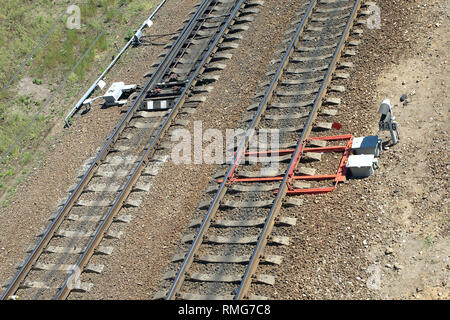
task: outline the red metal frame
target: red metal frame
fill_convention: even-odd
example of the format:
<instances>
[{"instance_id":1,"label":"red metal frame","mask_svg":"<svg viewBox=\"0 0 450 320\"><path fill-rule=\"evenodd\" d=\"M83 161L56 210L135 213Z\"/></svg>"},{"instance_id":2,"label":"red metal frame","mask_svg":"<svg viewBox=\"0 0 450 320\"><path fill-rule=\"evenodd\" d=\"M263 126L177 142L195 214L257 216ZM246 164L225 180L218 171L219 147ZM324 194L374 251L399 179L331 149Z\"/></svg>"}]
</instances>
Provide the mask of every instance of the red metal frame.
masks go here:
<instances>
[{"instance_id":1,"label":"red metal frame","mask_svg":"<svg viewBox=\"0 0 450 320\"><path fill-rule=\"evenodd\" d=\"M287 195L314 194L331 192L337 188L338 183L346 180L346 167L353 139L353 135L340 135L336 136L314 137L306 139L300 148L300 151L288 169L289 173L288 174L289 178ZM295 170L302 157L302 155L307 152L309 153L314 152L344 152L339 166L335 174L325 175L297 176L295 174ZM314 188L294 189L289 183L294 180L320 181L323 180L334 180L334 184L332 187ZM236 163L232 169L229 180L229 184L240 182L261 182L282 181L284 175L273 177L243 178L238 178L234 176L236 168L240 164ZM305 147L306 143L314 140L329 141L343 141L347 140L347 144L343 146L317 147L307 148ZM244 156L256 156L276 154L280 155L293 154L296 149L283 149L279 150L270 150L258 152L246 152ZM221 183L224 179L219 179L218 182ZM278 189L274 192L277 193Z\"/></svg>"}]
</instances>

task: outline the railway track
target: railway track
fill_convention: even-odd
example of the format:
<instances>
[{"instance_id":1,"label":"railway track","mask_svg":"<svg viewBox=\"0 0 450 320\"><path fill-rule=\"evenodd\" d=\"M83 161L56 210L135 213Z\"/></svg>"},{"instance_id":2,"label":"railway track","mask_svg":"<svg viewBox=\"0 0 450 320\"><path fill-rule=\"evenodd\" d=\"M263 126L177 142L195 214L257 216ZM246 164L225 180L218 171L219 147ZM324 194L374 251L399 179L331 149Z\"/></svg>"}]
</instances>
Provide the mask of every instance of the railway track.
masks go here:
<instances>
[{"instance_id":1,"label":"railway track","mask_svg":"<svg viewBox=\"0 0 450 320\"><path fill-rule=\"evenodd\" d=\"M194 93L196 85L202 86L215 80L207 75L208 70L220 70L225 66L219 62L231 56L226 51L235 47L233 41L240 38L239 32L246 30L245 23L253 21L251 16L258 12L254 7L262 3L255 0L202 0L177 36L166 46L167 52L161 55L162 59L148 74L148 80L134 97L127 111L95 158L88 161L80 174L80 181L70 189L70 195L60 206L57 212L50 219L50 225L43 231L38 243L29 250L29 255L3 293L2 300L17 296L23 299L66 299L72 290L82 292L90 289L90 284L79 282L79 277L82 272L100 273L104 266L88 264L93 254L110 254L112 248L99 246L104 237L119 238L121 234L108 230L113 222L127 222L138 209L142 196L149 188L151 180L167 157L155 157L155 152L163 142L169 128L178 121L177 115L182 112L192 112L198 102Z\"/></svg>"},{"instance_id":2,"label":"railway track","mask_svg":"<svg viewBox=\"0 0 450 320\"><path fill-rule=\"evenodd\" d=\"M296 218L279 215L282 206L301 206L302 200L298 197L286 197L290 194L301 194L307 189L313 193L324 192L331 189L329 185L311 188L308 177L314 176L314 168L307 163L320 161L321 155L320 150L328 145L340 151L347 149L336 145L342 140L348 141L352 137L346 136L329 139L324 138L312 139L310 135L312 131L328 131L334 126L331 122L316 122L318 115L325 118L335 114L338 110L328 107L322 110L322 104L339 104L335 99L325 99L326 92L346 90L341 86L329 86L332 79L349 77L345 69L352 65L339 61L342 55L353 55L352 50L343 52L345 45L357 45L358 41L349 41L349 35L358 15L361 4L361 0L311 0L302 7L299 19L293 25L271 66L261 92L255 98L255 103L249 107L249 116L245 118L247 131L243 137L231 164L216 175L218 179L206 192L205 201L200 204L189 227L191 232L183 238L180 253L175 256L165 276L161 291L155 295L154 299L263 299L267 297L249 292L252 285L270 286L275 284L275 276L256 272L260 264L270 267L282 264L282 256L267 254L269 247L288 245L289 239L279 234L272 234L274 226L287 227L296 223ZM278 139L279 147L275 150L266 149L253 154L260 159L269 155L274 155L277 166L275 170L263 163L267 170L261 170L261 161L256 164L247 161L252 154L249 148L250 140L259 129L277 129L279 133ZM326 183L336 186L339 176L336 172ZM337 171L342 170L343 158Z\"/></svg>"}]
</instances>

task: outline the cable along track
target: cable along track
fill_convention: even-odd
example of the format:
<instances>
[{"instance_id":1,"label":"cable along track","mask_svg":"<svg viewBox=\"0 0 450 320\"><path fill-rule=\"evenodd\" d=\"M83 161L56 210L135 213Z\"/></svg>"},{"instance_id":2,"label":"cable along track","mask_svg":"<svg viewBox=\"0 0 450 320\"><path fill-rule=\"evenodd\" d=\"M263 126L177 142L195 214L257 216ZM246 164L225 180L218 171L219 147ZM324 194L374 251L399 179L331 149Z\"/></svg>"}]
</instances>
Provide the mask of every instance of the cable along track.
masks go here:
<instances>
[{"instance_id":1,"label":"cable along track","mask_svg":"<svg viewBox=\"0 0 450 320\"><path fill-rule=\"evenodd\" d=\"M189 226L191 232L183 238L180 253L175 256L164 278L162 290L155 295L154 299L264 299L268 298L249 293L250 284L275 285L274 275L256 273L259 263L275 266L282 263L282 255L264 255L265 246L281 246L289 244L289 237L270 235L274 225L288 227L296 223L296 218L278 216L281 206L298 206L302 204L301 198L285 197L292 173L313 174L301 165L306 162L321 160L317 155L304 154L303 149L312 130L331 130L331 124L314 122L327 90L342 90L329 86L349 34L361 5L360 0L312 0L302 8L301 17L287 33L287 39L281 44L285 47L277 52L277 57L273 61L262 89L255 97L255 103L248 108L250 115L244 119L246 131L236 152L232 163L215 177L220 179L206 191L205 198L196 211L196 217ZM268 167L264 174L269 178L277 177L277 181L251 183L251 178L262 176L261 164L240 163L249 149L249 140L257 129L279 129L279 148L295 148L295 152L286 156L280 156L277 170ZM250 178L248 182L232 181L236 178Z\"/></svg>"},{"instance_id":2,"label":"cable along track","mask_svg":"<svg viewBox=\"0 0 450 320\"><path fill-rule=\"evenodd\" d=\"M79 176L79 182L68 190L70 195L59 207L58 211L50 217L50 224L40 236L39 242L29 250L30 254L25 261L18 266L19 270L2 295L3 300L16 295L23 299L65 299L73 289L80 292L88 290L93 284L79 282L79 276L83 271L98 273L102 271L103 265L88 265L89 259L94 254L111 254L112 247L98 247L103 237L120 238L120 233L109 230L112 222L128 222L141 203L142 194L148 191L151 180L167 157L154 158L155 152L163 140L168 129L175 121L185 102L189 103L191 108L195 108L195 96L192 96L192 90L196 85L215 81L207 76L208 69L220 69L224 67L216 62L231 57L225 51L236 46L232 41L240 39L239 32L246 30L244 23L253 21L251 16L258 12L254 7L263 2L255 0L205 0L198 4L178 36L166 46L167 51L160 62L154 65L155 70L148 74L149 79L136 96L132 97L132 104L95 158L87 161Z\"/></svg>"}]
</instances>

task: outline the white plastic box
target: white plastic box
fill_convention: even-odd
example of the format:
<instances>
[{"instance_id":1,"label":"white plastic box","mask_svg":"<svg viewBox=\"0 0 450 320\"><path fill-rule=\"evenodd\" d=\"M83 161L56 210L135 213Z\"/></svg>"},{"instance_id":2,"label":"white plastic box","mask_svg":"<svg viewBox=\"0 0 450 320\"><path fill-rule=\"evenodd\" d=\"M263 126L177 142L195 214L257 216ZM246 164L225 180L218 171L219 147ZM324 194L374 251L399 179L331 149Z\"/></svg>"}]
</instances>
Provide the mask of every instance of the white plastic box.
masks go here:
<instances>
[{"instance_id":1,"label":"white plastic box","mask_svg":"<svg viewBox=\"0 0 450 320\"><path fill-rule=\"evenodd\" d=\"M367 155L351 155L348 160L346 166L350 171L352 177L359 178L365 178L370 176L374 174L374 170L377 163L377 159L376 161L375 156L376 155L371 154Z\"/></svg>"},{"instance_id":2,"label":"white plastic box","mask_svg":"<svg viewBox=\"0 0 450 320\"><path fill-rule=\"evenodd\" d=\"M114 82L108 90L103 97L106 105L122 104L126 103L126 100L120 101L119 100L120 98L124 92L130 92L135 90L137 86L135 84L129 85L125 85L125 83L123 82Z\"/></svg>"},{"instance_id":3,"label":"white plastic box","mask_svg":"<svg viewBox=\"0 0 450 320\"><path fill-rule=\"evenodd\" d=\"M353 139L352 145L352 149L353 153L357 155L368 154L372 154L376 157L378 157L380 153L382 146L382 140L377 137L379 136L368 136L364 137L358 137Z\"/></svg>"},{"instance_id":4,"label":"white plastic box","mask_svg":"<svg viewBox=\"0 0 450 320\"><path fill-rule=\"evenodd\" d=\"M104 96L103 96L107 105L111 105L117 102L122 94L122 90L125 85L125 83L123 82L115 82L117 83L113 83Z\"/></svg>"}]
</instances>

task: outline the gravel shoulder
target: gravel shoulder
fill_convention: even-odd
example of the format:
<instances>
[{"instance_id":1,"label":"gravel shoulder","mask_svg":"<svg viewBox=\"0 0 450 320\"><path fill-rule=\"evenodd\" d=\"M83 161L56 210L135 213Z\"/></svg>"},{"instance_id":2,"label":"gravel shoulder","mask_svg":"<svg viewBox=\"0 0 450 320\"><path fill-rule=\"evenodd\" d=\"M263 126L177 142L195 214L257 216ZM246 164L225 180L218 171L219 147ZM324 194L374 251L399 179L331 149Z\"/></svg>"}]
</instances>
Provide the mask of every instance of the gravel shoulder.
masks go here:
<instances>
[{"instance_id":1,"label":"gravel shoulder","mask_svg":"<svg viewBox=\"0 0 450 320\"><path fill-rule=\"evenodd\" d=\"M343 125L342 129L331 133L351 133L355 136L374 135L378 130L378 109L382 99L389 98L394 105L394 115L400 126L401 141L382 153L379 160L380 167L371 178L361 180L353 179L342 185L332 194L305 198L305 209L294 213L301 223L289 231L293 244L283 254L286 262L276 272L279 285L274 288L272 298L277 299L449 299L448 280L449 276L448 173L449 166L448 155L449 111L448 107L449 61L448 43L449 39L449 1L376 1L381 8L382 22L381 29L370 30L365 27L361 45L357 50L357 56L351 59L355 66L350 78L345 84L348 90L341 97L342 101L336 121ZM391 137L387 131L379 134L389 146ZM407 94L407 103L400 103L400 96Z\"/></svg>"}]
</instances>

